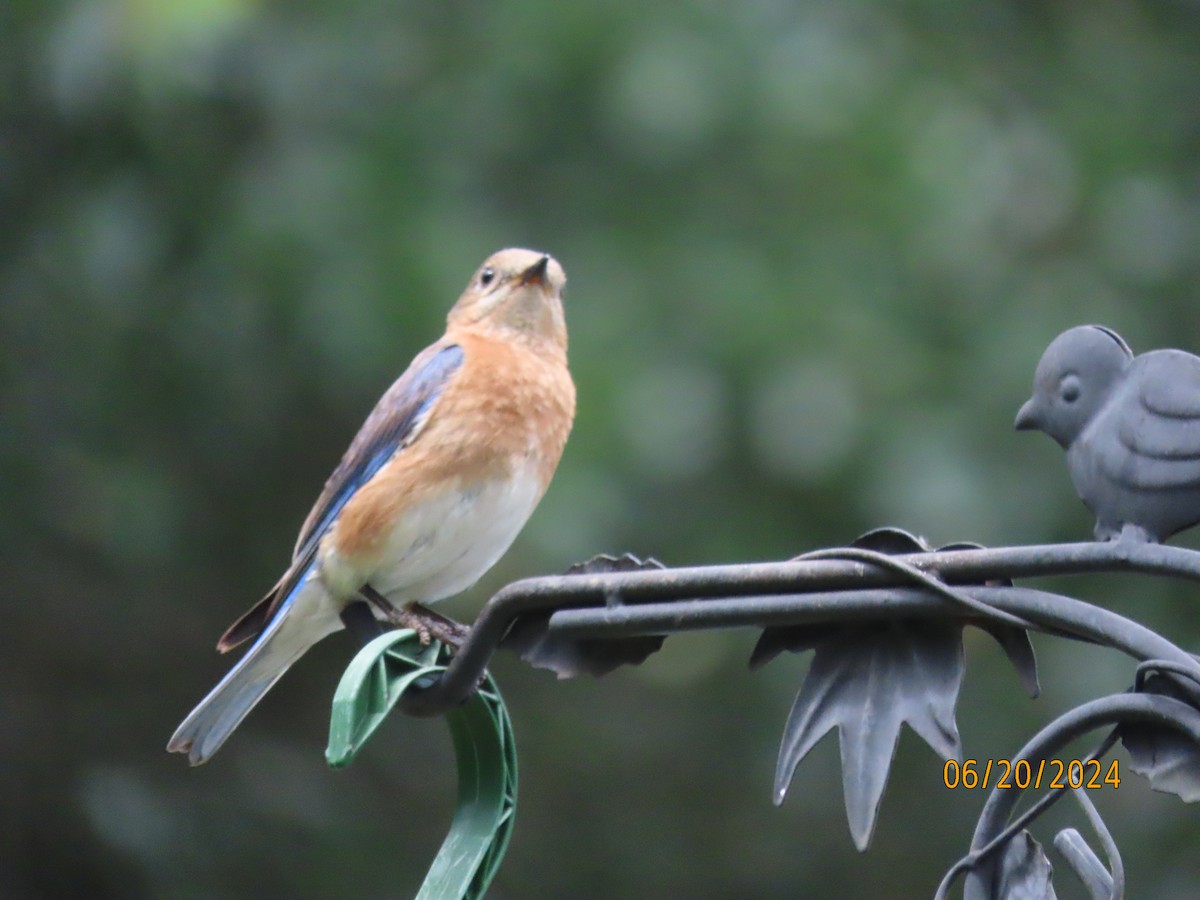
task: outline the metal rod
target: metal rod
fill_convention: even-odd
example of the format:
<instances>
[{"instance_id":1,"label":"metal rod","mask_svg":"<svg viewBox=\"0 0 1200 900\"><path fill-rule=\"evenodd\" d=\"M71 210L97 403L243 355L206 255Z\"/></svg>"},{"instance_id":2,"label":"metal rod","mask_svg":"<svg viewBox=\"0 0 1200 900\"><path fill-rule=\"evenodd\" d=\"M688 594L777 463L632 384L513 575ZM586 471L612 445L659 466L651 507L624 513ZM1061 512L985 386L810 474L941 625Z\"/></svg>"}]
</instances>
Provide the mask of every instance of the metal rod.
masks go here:
<instances>
[{"instance_id":1,"label":"metal rod","mask_svg":"<svg viewBox=\"0 0 1200 900\"><path fill-rule=\"evenodd\" d=\"M841 623L927 617L969 618L960 609L921 589L895 588L762 597L724 598L557 611L550 619L550 630L558 636L575 639L617 637L712 628L817 623ZM1152 630L1112 612L1071 597L1033 589L1010 587L958 588L998 608L1021 616L1038 628L1107 644L1139 660L1165 658L1200 677L1200 664L1191 655Z\"/></svg>"},{"instance_id":2,"label":"metal rod","mask_svg":"<svg viewBox=\"0 0 1200 900\"><path fill-rule=\"evenodd\" d=\"M908 604L905 615L949 615L947 602L911 589L870 594L861 589L907 585L904 575L855 560L797 559L793 561L538 577L514 582L495 594L484 607L461 648L442 677L426 689L407 693L400 706L408 715L433 716L461 703L475 687L497 646L517 616L554 609L554 629L581 636L583 627L609 628L608 636L814 621L844 621L894 615L893 601ZM895 558L953 585L994 579L1107 572L1136 572L1200 582L1200 552L1157 544L1116 541L943 551L900 555ZM1048 630L1081 628L1093 639L1111 644L1103 625L1087 626L1102 611L1085 603L1066 624L1056 622L1055 604L1071 599L1044 593L1054 604L1029 607ZM971 594L1022 616L1021 608L1004 606L1014 589L971 587ZM1161 639L1169 650L1138 657L1179 659L1179 649ZM970 618L958 609L953 615Z\"/></svg>"}]
</instances>

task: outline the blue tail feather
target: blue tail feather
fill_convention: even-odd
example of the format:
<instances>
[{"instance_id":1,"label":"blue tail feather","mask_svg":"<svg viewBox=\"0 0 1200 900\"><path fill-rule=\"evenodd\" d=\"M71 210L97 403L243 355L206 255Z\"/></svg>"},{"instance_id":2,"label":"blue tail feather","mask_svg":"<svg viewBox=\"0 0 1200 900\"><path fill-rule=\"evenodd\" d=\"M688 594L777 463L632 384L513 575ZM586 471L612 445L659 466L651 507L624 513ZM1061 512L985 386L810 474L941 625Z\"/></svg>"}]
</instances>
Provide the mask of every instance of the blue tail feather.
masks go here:
<instances>
[{"instance_id":1,"label":"blue tail feather","mask_svg":"<svg viewBox=\"0 0 1200 900\"><path fill-rule=\"evenodd\" d=\"M320 581L311 577L314 566L310 565L260 636L240 660L182 722L168 743L168 751L187 752L190 764L198 765L210 759L261 698L302 654L316 642L342 626Z\"/></svg>"}]
</instances>

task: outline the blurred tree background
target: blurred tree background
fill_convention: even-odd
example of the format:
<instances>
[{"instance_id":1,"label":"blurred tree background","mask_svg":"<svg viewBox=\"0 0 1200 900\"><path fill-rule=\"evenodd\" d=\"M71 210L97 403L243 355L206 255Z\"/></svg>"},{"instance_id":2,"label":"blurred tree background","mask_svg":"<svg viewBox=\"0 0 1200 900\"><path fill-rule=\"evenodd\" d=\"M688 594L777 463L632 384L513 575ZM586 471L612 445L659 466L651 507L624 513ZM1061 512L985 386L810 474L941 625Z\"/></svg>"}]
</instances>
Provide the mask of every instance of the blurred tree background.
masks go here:
<instances>
[{"instance_id":1,"label":"blurred tree background","mask_svg":"<svg viewBox=\"0 0 1200 900\"><path fill-rule=\"evenodd\" d=\"M1117 328L1138 351L1166 345L1200 351L1200 14L1191 2L858 0L643 3L183 0L13 1L0 6L0 777L0 897L410 897L443 835L453 803L452 753L442 723L394 718L349 771L330 772L322 759L331 691L355 647L343 634L325 641L285 678L212 764L196 771L162 749L174 726L230 664L211 651L220 630L275 581L310 503L376 397L441 328L446 311L482 258L506 245L550 250L564 263L579 419L554 486L513 550L472 593L443 607L464 618L506 581L625 549L676 564L780 559L891 523L943 542L1028 543L1088 538L1091 526L1051 441L1011 431L1042 349L1062 328L1092 320ZM753 632L678 636L642 668L562 684L505 656L493 666L513 713L523 768L516 834L493 898L924 897L966 847L983 795L943 789L939 759L906 733L871 852L858 856L843 823L836 743L827 739L801 768L784 807L769 803L777 738L806 661L790 656L753 675L744 669ZM1039 639L1045 694L1029 702L997 649L972 634L959 720L968 756L1002 758L1068 705L1129 684L1131 664L1108 653ZM1200 819L1174 798L1152 794L1133 775L1098 798L1116 829L1136 896L1195 897ZM1075 589L1195 646L1195 596L1138 579L1075 582Z\"/></svg>"}]
</instances>

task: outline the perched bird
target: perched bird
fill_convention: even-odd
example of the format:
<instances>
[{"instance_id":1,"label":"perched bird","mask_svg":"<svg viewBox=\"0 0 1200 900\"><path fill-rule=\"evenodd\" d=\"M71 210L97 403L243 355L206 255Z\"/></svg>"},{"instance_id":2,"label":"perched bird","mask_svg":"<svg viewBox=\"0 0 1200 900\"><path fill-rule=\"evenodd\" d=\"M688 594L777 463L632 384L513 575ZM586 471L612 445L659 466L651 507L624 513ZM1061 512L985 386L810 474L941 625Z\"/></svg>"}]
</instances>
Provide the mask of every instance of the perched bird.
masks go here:
<instances>
[{"instance_id":1,"label":"perched bird","mask_svg":"<svg viewBox=\"0 0 1200 900\"><path fill-rule=\"evenodd\" d=\"M178 727L167 747L187 755L194 766L207 761L272 685L313 644L342 627L341 609L362 595L374 604L377 616L418 629L425 641L446 620L416 604L437 601L467 589L504 554L545 492L559 462L575 415L575 389L567 368L567 335L561 297L566 278L560 264L547 254L508 248L486 259L448 315L445 336L419 354L371 411L301 528L291 565L273 589L224 633L217 646L222 653L254 638L251 648Z\"/></svg>"},{"instance_id":2,"label":"perched bird","mask_svg":"<svg viewBox=\"0 0 1200 900\"><path fill-rule=\"evenodd\" d=\"M1049 345L1037 366L1032 397L1021 407L1014 424L1018 430L1037 429L1049 435L1067 451L1068 466L1076 491L1097 519L1095 533L1097 540L1126 539L1160 542L1200 521L1200 358L1176 349L1157 350L1134 357L1126 343L1111 329L1088 324L1063 332Z\"/></svg>"}]
</instances>

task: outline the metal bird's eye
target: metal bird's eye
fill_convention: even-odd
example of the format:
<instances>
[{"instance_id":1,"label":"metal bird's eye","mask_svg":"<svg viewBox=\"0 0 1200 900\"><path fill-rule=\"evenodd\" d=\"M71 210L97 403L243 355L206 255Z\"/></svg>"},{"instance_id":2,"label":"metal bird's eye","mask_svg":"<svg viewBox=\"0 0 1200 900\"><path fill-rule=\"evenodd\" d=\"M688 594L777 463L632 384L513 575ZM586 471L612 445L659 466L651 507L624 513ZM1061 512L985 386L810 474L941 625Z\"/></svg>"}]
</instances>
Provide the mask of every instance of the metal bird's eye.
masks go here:
<instances>
[{"instance_id":1,"label":"metal bird's eye","mask_svg":"<svg viewBox=\"0 0 1200 900\"><path fill-rule=\"evenodd\" d=\"M1063 401L1069 404L1073 403L1078 400L1081 394L1081 385L1077 376L1073 375L1066 375L1060 383L1060 395Z\"/></svg>"},{"instance_id":2,"label":"metal bird's eye","mask_svg":"<svg viewBox=\"0 0 1200 900\"><path fill-rule=\"evenodd\" d=\"M489 286L495 279L495 272L493 268L488 267L483 269L479 277L479 282L480 286L485 287Z\"/></svg>"}]
</instances>

